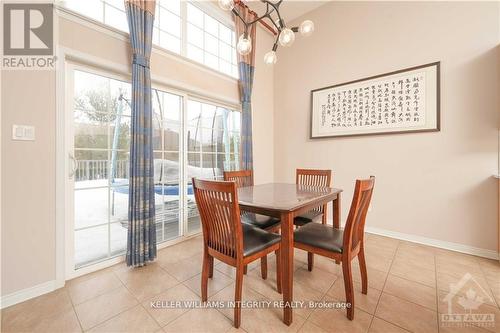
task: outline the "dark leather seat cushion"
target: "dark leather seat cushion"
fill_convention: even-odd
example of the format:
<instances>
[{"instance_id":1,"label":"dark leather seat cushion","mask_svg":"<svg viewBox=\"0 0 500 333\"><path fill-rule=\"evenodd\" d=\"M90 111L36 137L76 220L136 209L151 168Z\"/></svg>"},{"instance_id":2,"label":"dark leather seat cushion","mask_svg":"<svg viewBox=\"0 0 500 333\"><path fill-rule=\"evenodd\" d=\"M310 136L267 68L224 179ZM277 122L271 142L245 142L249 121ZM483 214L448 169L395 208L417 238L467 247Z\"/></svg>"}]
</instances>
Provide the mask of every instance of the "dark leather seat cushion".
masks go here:
<instances>
[{"instance_id":1,"label":"dark leather seat cushion","mask_svg":"<svg viewBox=\"0 0 500 333\"><path fill-rule=\"evenodd\" d=\"M245 257L254 254L263 250L268 247L277 243L282 239L280 235L268 232L259 228L253 227L248 224L242 224L243 238L243 253Z\"/></svg>"},{"instance_id":2,"label":"dark leather seat cushion","mask_svg":"<svg viewBox=\"0 0 500 333\"><path fill-rule=\"evenodd\" d=\"M323 214L321 212L317 211L310 211L295 217L294 222L295 225L302 226L309 223L314 222L321 220Z\"/></svg>"},{"instance_id":3,"label":"dark leather seat cushion","mask_svg":"<svg viewBox=\"0 0 500 333\"><path fill-rule=\"evenodd\" d=\"M280 223L280 219L263 215L246 212L241 213L241 218L242 222L262 229L267 229L272 227L275 226Z\"/></svg>"},{"instance_id":4,"label":"dark leather seat cushion","mask_svg":"<svg viewBox=\"0 0 500 333\"><path fill-rule=\"evenodd\" d=\"M294 232L294 242L303 244L337 253L342 253L343 249L343 230L336 229L331 226L317 223L310 223L301 227Z\"/></svg>"}]
</instances>

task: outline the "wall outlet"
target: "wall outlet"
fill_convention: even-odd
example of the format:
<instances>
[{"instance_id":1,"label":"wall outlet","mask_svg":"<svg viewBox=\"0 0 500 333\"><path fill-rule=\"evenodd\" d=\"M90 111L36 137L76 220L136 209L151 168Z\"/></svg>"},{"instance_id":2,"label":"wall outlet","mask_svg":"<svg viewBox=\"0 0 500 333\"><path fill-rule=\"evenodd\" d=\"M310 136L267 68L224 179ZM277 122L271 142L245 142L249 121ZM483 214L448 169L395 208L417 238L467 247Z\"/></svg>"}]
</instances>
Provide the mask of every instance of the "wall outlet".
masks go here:
<instances>
[{"instance_id":1,"label":"wall outlet","mask_svg":"<svg viewBox=\"0 0 500 333\"><path fill-rule=\"evenodd\" d=\"M21 125L13 125L12 128L12 140L29 141L34 141L35 139L35 127L33 126Z\"/></svg>"}]
</instances>

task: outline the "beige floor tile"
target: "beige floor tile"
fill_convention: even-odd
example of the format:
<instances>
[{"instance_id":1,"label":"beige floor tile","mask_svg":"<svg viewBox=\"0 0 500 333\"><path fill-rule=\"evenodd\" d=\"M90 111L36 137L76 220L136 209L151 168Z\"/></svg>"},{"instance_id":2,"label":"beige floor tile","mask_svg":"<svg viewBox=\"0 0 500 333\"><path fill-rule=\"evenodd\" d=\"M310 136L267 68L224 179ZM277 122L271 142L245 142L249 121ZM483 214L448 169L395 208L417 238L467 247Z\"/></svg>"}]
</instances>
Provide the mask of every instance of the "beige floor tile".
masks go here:
<instances>
[{"instance_id":1,"label":"beige floor tile","mask_svg":"<svg viewBox=\"0 0 500 333\"><path fill-rule=\"evenodd\" d=\"M309 307L309 302L317 302L321 301L324 294L314 289L310 288L303 284L299 282L294 282L293 291L293 300L303 302L303 307L295 309L293 312L307 319L313 311L314 308ZM276 294L279 296L274 300L282 300L283 296L280 294Z\"/></svg>"},{"instance_id":2,"label":"beige floor tile","mask_svg":"<svg viewBox=\"0 0 500 333\"><path fill-rule=\"evenodd\" d=\"M66 287L74 305L76 305L95 297L123 286L122 282L118 278L113 271L108 269L104 271L100 271L99 274L90 274L91 277L85 276L71 280L66 283Z\"/></svg>"},{"instance_id":3,"label":"beige floor tile","mask_svg":"<svg viewBox=\"0 0 500 333\"><path fill-rule=\"evenodd\" d=\"M215 309L193 309L185 313L167 325L163 329L165 333L182 333L184 332L189 333L196 332L219 333L229 331L232 326L232 322L221 313Z\"/></svg>"},{"instance_id":4,"label":"beige floor tile","mask_svg":"<svg viewBox=\"0 0 500 333\"><path fill-rule=\"evenodd\" d=\"M366 233L365 240L366 243L374 243L378 245L395 249L399 246L400 242L400 241L396 239L378 235L374 234Z\"/></svg>"},{"instance_id":5,"label":"beige floor tile","mask_svg":"<svg viewBox=\"0 0 500 333\"><path fill-rule=\"evenodd\" d=\"M392 259L395 255L396 251L397 250L392 248L377 244L369 242L365 244L365 248L364 248L366 256L367 254L371 255L375 257L381 257L387 259Z\"/></svg>"},{"instance_id":6,"label":"beige floor tile","mask_svg":"<svg viewBox=\"0 0 500 333\"><path fill-rule=\"evenodd\" d=\"M142 303L143 306L150 314L162 327L164 326L189 310L189 302L197 302L201 301L200 297L184 285L180 284ZM169 302L180 301L182 303L178 306L174 305Z\"/></svg>"},{"instance_id":7,"label":"beige floor tile","mask_svg":"<svg viewBox=\"0 0 500 333\"><path fill-rule=\"evenodd\" d=\"M307 270L307 265L298 268L294 273L294 281L300 282L300 283L309 288L314 289L323 294L327 292L331 287L338 277L337 275L324 271L318 268L313 268L312 272Z\"/></svg>"},{"instance_id":8,"label":"beige floor tile","mask_svg":"<svg viewBox=\"0 0 500 333\"><path fill-rule=\"evenodd\" d=\"M462 327L450 326L452 327L441 326L439 329L441 333L488 333L489 331L483 328L472 326Z\"/></svg>"},{"instance_id":9,"label":"beige floor tile","mask_svg":"<svg viewBox=\"0 0 500 333\"><path fill-rule=\"evenodd\" d=\"M460 290L457 293L461 295L465 295L466 291L471 287L478 292L481 292L481 296L483 296L485 303L489 304L493 306L497 306L490 285L484 277L471 275L472 280L465 286ZM458 284L463 277L459 277L439 272L437 274L437 283L438 289L446 293L450 292L452 285Z\"/></svg>"},{"instance_id":10,"label":"beige floor tile","mask_svg":"<svg viewBox=\"0 0 500 333\"><path fill-rule=\"evenodd\" d=\"M42 321L53 316L72 310L71 300L65 288L62 288L55 291L15 305L2 310L1 323L2 331L18 332L22 331L26 332L31 330Z\"/></svg>"},{"instance_id":11,"label":"beige floor tile","mask_svg":"<svg viewBox=\"0 0 500 333\"><path fill-rule=\"evenodd\" d=\"M384 293L386 293L420 305L430 309L430 310L437 311L437 294L436 289L425 285L389 274L384 289Z\"/></svg>"},{"instance_id":12,"label":"beige floor tile","mask_svg":"<svg viewBox=\"0 0 500 333\"><path fill-rule=\"evenodd\" d=\"M398 252L400 251L408 253L411 253L419 255L431 254L435 255L436 248L434 247L424 245L412 242L405 241L401 241L398 248Z\"/></svg>"},{"instance_id":13,"label":"beige floor tile","mask_svg":"<svg viewBox=\"0 0 500 333\"><path fill-rule=\"evenodd\" d=\"M390 323L376 317L374 317L369 330L369 333L405 333L410 332L402 328Z\"/></svg>"},{"instance_id":14,"label":"beige floor tile","mask_svg":"<svg viewBox=\"0 0 500 333\"><path fill-rule=\"evenodd\" d=\"M382 292L375 316L389 322L413 332L420 333L418 332L427 333L438 332L437 321L437 312L428 309L419 305Z\"/></svg>"},{"instance_id":15,"label":"beige floor tile","mask_svg":"<svg viewBox=\"0 0 500 333\"><path fill-rule=\"evenodd\" d=\"M161 265L165 265L169 263L174 263L179 261L193 256L197 254L201 254L203 251L203 241L201 237L196 237L183 242L163 249L158 252L157 262Z\"/></svg>"},{"instance_id":16,"label":"beige floor tile","mask_svg":"<svg viewBox=\"0 0 500 333\"><path fill-rule=\"evenodd\" d=\"M136 268L130 268L119 273L118 276L122 281L130 292L140 301L148 299L180 283L157 264Z\"/></svg>"},{"instance_id":17,"label":"beige floor tile","mask_svg":"<svg viewBox=\"0 0 500 333\"><path fill-rule=\"evenodd\" d=\"M160 263L160 266L179 281L182 282L202 272L202 267L203 257L202 253L198 253L191 257L179 261L174 263Z\"/></svg>"},{"instance_id":18,"label":"beige floor tile","mask_svg":"<svg viewBox=\"0 0 500 333\"><path fill-rule=\"evenodd\" d=\"M365 253L366 266L380 271L387 272L388 272L391 266L393 259L392 257L382 257L375 253L376 254L369 253Z\"/></svg>"},{"instance_id":19,"label":"beige floor tile","mask_svg":"<svg viewBox=\"0 0 500 333\"><path fill-rule=\"evenodd\" d=\"M381 291L373 288L368 288L367 294L362 294L362 287L360 282L354 282L354 303L356 307L370 314L374 314L378 301L380 297ZM345 288L343 279L339 277L327 293L326 300L335 300L339 301L344 302L346 301L345 292Z\"/></svg>"},{"instance_id":20,"label":"beige floor tile","mask_svg":"<svg viewBox=\"0 0 500 333\"><path fill-rule=\"evenodd\" d=\"M112 332L116 333L121 332L128 332L132 333L139 332L155 332L161 328L156 322L140 304L93 328L90 332L100 332L107 333Z\"/></svg>"},{"instance_id":21,"label":"beige floor tile","mask_svg":"<svg viewBox=\"0 0 500 333\"><path fill-rule=\"evenodd\" d=\"M448 298L449 294L440 290L439 294L438 309L440 314L471 314L482 315L479 319L483 318L485 315L494 320L489 323L480 322L476 321L475 317L472 318L473 322L473 326L480 326L486 330L493 332L500 332L500 309L482 302L480 294L472 294L469 296L463 296L459 294L455 295ZM441 326L446 325L442 321L443 317L439 317ZM473 289L470 289L474 292L477 292ZM451 303L448 302L449 299Z\"/></svg>"},{"instance_id":22,"label":"beige floor tile","mask_svg":"<svg viewBox=\"0 0 500 333\"><path fill-rule=\"evenodd\" d=\"M369 288L374 288L379 290L383 290L388 273L371 268L372 267L367 267L368 284ZM352 260L353 280L361 283L361 274L359 266L356 260ZM339 275L339 278L342 278L342 275Z\"/></svg>"},{"instance_id":23,"label":"beige floor tile","mask_svg":"<svg viewBox=\"0 0 500 333\"><path fill-rule=\"evenodd\" d=\"M326 333L328 332L324 330L318 326L307 320L301 328L300 327L299 333Z\"/></svg>"},{"instance_id":24,"label":"beige floor tile","mask_svg":"<svg viewBox=\"0 0 500 333\"><path fill-rule=\"evenodd\" d=\"M39 321L33 328L28 330L32 332L48 332L55 333L60 332L62 333L79 332L83 331L81 327L75 312L73 309L71 309L66 311L52 316ZM9 331L1 329L4 333Z\"/></svg>"},{"instance_id":25,"label":"beige floor tile","mask_svg":"<svg viewBox=\"0 0 500 333\"><path fill-rule=\"evenodd\" d=\"M314 255L314 261L313 268L317 268L330 273L340 276L342 275L342 268L340 264L336 264L335 261L329 258L318 255Z\"/></svg>"},{"instance_id":26,"label":"beige floor tile","mask_svg":"<svg viewBox=\"0 0 500 333\"><path fill-rule=\"evenodd\" d=\"M436 288L436 273L431 270L427 270L415 265L408 261L400 261L396 260L393 264L391 268L390 273L391 274L432 287Z\"/></svg>"},{"instance_id":27,"label":"beige floor tile","mask_svg":"<svg viewBox=\"0 0 500 333\"><path fill-rule=\"evenodd\" d=\"M221 302L226 305L223 307L219 307L218 310L228 318L232 321L234 316L234 308L229 305L234 301L235 291L235 283L232 283L211 297L210 296L209 301L217 302ZM259 305L254 305L253 301L254 302L265 301L269 301L266 297L255 291L243 283L242 294L242 302L248 307L259 307Z\"/></svg>"},{"instance_id":28,"label":"beige floor tile","mask_svg":"<svg viewBox=\"0 0 500 333\"><path fill-rule=\"evenodd\" d=\"M464 276L464 275L468 273L474 276L484 277L484 275L478 264L468 263L461 263L453 261L447 262L449 261L442 261L440 262L437 258L436 265L436 271L439 273L443 273L454 276L460 278Z\"/></svg>"},{"instance_id":29,"label":"beige floor tile","mask_svg":"<svg viewBox=\"0 0 500 333\"><path fill-rule=\"evenodd\" d=\"M394 258L394 262L405 261L410 262L414 265L423 268L423 269L435 271L436 264L435 263L435 258L433 254L427 254L429 253L421 254L416 254L409 252L401 251L403 250L398 250Z\"/></svg>"},{"instance_id":30,"label":"beige floor tile","mask_svg":"<svg viewBox=\"0 0 500 333\"><path fill-rule=\"evenodd\" d=\"M75 310L79 319L83 329L87 330L101 323L126 310L131 308L137 304L137 301L131 293L124 287L121 287L112 291L75 306Z\"/></svg>"},{"instance_id":31,"label":"beige floor tile","mask_svg":"<svg viewBox=\"0 0 500 333\"><path fill-rule=\"evenodd\" d=\"M271 307L273 308L249 309L242 309L242 315L241 326L247 333L259 333L263 332L270 333L297 332L303 325L306 319L294 312L292 325L288 326L283 323L283 308Z\"/></svg>"},{"instance_id":32,"label":"beige floor tile","mask_svg":"<svg viewBox=\"0 0 500 333\"><path fill-rule=\"evenodd\" d=\"M328 332L341 333L350 333L367 332L373 316L359 309L355 308L354 317L352 321L347 318L346 309L316 309L307 320Z\"/></svg>"},{"instance_id":33,"label":"beige floor tile","mask_svg":"<svg viewBox=\"0 0 500 333\"><path fill-rule=\"evenodd\" d=\"M208 298L214 295L221 290L233 282L234 280L214 269L214 273L212 278L208 280ZM198 274L190 279L183 282L184 285L190 289L196 294L201 297L201 274Z\"/></svg>"},{"instance_id":34,"label":"beige floor tile","mask_svg":"<svg viewBox=\"0 0 500 333\"><path fill-rule=\"evenodd\" d=\"M454 251L436 248L435 252L436 258L436 262L448 262L467 263L474 264L474 265L479 263L480 259L479 257L475 256Z\"/></svg>"}]
</instances>

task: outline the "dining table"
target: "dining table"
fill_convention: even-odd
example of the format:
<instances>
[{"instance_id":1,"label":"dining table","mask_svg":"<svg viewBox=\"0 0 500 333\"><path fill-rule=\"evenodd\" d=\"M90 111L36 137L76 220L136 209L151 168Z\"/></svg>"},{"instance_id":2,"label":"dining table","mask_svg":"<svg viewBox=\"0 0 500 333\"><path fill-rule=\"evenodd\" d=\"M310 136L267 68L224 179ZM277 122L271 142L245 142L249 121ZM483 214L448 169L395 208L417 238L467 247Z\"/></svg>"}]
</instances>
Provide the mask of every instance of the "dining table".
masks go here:
<instances>
[{"instance_id":1,"label":"dining table","mask_svg":"<svg viewBox=\"0 0 500 333\"><path fill-rule=\"evenodd\" d=\"M294 218L299 215L308 212L329 202L332 201L333 224L335 228L340 228L340 203L342 190L337 188L310 186L310 185L282 183L269 183L257 185L238 188L238 198L240 210L280 218L281 222L281 238L283 309L284 313L283 320L286 325L291 325L293 321L293 290L294 236Z\"/></svg>"}]
</instances>

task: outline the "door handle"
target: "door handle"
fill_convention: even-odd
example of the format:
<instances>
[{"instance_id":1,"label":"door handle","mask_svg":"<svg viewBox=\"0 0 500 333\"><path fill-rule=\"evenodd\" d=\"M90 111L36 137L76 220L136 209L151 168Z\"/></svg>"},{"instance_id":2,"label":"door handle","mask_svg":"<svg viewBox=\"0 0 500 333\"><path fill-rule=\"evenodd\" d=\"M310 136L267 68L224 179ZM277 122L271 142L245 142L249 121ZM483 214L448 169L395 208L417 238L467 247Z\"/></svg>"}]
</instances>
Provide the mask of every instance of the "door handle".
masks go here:
<instances>
[{"instance_id":1,"label":"door handle","mask_svg":"<svg viewBox=\"0 0 500 333\"><path fill-rule=\"evenodd\" d=\"M73 154L72 153L68 153L68 156L71 163L70 166L69 178L72 179L76 172L78 168L78 164Z\"/></svg>"}]
</instances>

